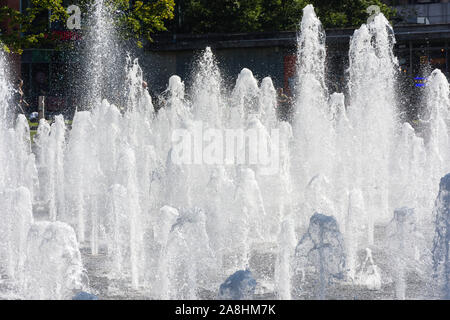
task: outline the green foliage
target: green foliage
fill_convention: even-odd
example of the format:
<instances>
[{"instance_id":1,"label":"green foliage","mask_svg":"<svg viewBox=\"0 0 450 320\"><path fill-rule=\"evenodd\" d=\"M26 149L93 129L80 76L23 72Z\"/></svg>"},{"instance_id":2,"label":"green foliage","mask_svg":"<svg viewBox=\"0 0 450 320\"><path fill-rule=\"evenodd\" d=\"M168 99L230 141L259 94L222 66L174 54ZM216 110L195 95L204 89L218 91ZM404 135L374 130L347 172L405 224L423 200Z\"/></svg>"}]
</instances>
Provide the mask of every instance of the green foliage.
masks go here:
<instances>
[{"instance_id":1,"label":"green foliage","mask_svg":"<svg viewBox=\"0 0 450 320\"><path fill-rule=\"evenodd\" d=\"M325 28L357 27L366 22L369 15L365 10L371 5L378 5L382 13L389 19L394 15L395 11L380 0L213 0L177 0L178 14L177 24L172 24L169 29L173 32L194 33L239 32L268 31L279 31L296 30L301 19L303 8L308 4L313 4Z\"/></svg>"},{"instance_id":2,"label":"green foliage","mask_svg":"<svg viewBox=\"0 0 450 320\"><path fill-rule=\"evenodd\" d=\"M263 0L265 9L262 18L263 23L262 24L263 27L261 31L281 31L296 30L302 15L302 11L304 7L308 4L308 0Z\"/></svg>"},{"instance_id":3,"label":"green foliage","mask_svg":"<svg viewBox=\"0 0 450 320\"><path fill-rule=\"evenodd\" d=\"M246 32L257 31L261 28L260 18L263 10L262 5L263 0L219 0L215 1L207 0L178 0L177 5L181 11L183 21L181 26L171 28L172 30L177 27L178 31L200 33L207 32L211 33L230 32L237 32L245 30Z\"/></svg>"},{"instance_id":4,"label":"green foliage","mask_svg":"<svg viewBox=\"0 0 450 320\"><path fill-rule=\"evenodd\" d=\"M173 12L175 4L174 0L150 0L144 1L116 0L111 1L115 1L119 11L123 13L119 16L118 23L120 27L121 33L125 38L134 38L138 40L138 46L142 47L142 41L145 40L152 41L151 35L154 33L167 30L164 24L165 20L173 19L174 15Z\"/></svg>"},{"instance_id":5,"label":"green foliage","mask_svg":"<svg viewBox=\"0 0 450 320\"><path fill-rule=\"evenodd\" d=\"M0 21L7 26L6 30L1 29L0 39L6 52L12 51L20 54L24 48L28 48L37 44L40 40L44 39L45 35L49 30L49 21L53 22L67 19L67 13L62 4L62 0L30 0L30 7L26 8L23 12L4 6L0 7Z\"/></svg>"},{"instance_id":6,"label":"green foliage","mask_svg":"<svg viewBox=\"0 0 450 320\"><path fill-rule=\"evenodd\" d=\"M325 28L357 27L366 21L369 16L366 10L371 5L377 5L389 20L396 12L380 0L175 0L157 0L107 0L116 13L115 18L121 34L124 38L135 38L140 47L145 40L152 41L151 35L166 30L165 23L173 18L175 6L177 10L177 18L170 26L170 32L199 33L277 31L296 30L302 15L302 9L309 3L313 4ZM25 9L22 13L6 6L0 7L0 22L6 22L7 30L0 30L0 41L5 50L21 53L23 49L41 46L50 47L55 45L56 41L45 36L51 33L49 21L65 24L68 17L62 0L30 0L30 7ZM78 4L84 13L88 12L93 0L78 0L73 3Z\"/></svg>"},{"instance_id":7,"label":"green foliage","mask_svg":"<svg viewBox=\"0 0 450 320\"><path fill-rule=\"evenodd\" d=\"M312 3L316 9L316 12L322 23L327 28L357 27L366 22L369 15L367 12L367 8L372 5L377 5L389 21L395 14L395 10L382 2L381 0L336 0L332 1L326 0L313 0Z\"/></svg>"},{"instance_id":8,"label":"green foliage","mask_svg":"<svg viewBox=\"0 0 450 320\"><path fill-rule=\"evenodd\" d=\"M68 16L63 0L30 0L30 7L21 12L5 6L0 7L0 22L8 27L4 30L0 30L0 42L5 50L11 52L22 53L23 49L41 47L53 47L59 43L50 36L52 31L49 24L56 21L65 26ZM173 18L174 0L152 0L140 1L128 0L108 0L110 5L115 11L121 13L115 15L117 24L120 30L120 34L125 38L134 38L138 40L138 45L142 45L142 40L147 40L151 41L151 34L157 32L166 30L164 22ZM73 4L79 5L83 13L89 13L93 0L74 0Z\"/></svg>"}]
</instances>

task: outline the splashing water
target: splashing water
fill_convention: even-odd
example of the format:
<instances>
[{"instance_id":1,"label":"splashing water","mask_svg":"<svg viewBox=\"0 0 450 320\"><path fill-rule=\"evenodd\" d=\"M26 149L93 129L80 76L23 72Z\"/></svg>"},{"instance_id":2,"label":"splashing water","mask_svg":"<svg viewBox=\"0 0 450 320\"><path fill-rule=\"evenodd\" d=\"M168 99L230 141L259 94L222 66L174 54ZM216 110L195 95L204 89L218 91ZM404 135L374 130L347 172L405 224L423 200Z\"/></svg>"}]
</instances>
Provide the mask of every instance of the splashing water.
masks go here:
<instances>
[{"instance_id":1,"label":"splashing water","mask_svg":"<svg viewBox=\"0 0 450 320\"><path fill-rule=\"evenodd\" d=\"M398 62L393 54L394 34L388 22L381 14L355 31L350 43L348 95L336 92L330 94L325 83L325 33L311 5L305 6L298 36L297 74L292 123L277 120L277 95L271 78L258 79L245 67L238 76L233 91L225 90L221 71L210 47L206 49L196 63L193 86L186 88L181 77L173 75L159 100L163 108L156 111L149 93L143 86L143 73L137 60L127 56L123 81L124 102L117 106L104 98L102 70L108 70L102 48L114 40L109 35L108 9L98 0L94 13L93 28L87 41L92 41L87 111L76 111L70 131L61 115L51 124L42 119L32 145L27 119L22 115L10 122L8 114L14 107L7 103L11 90L5 70L4 56L0 57L0 284L0 298L69 299L80 292L91 291L100 297L184 299L217 298L221 284L239 270L250 270L257 287L252 286L251 295L284 299L300 298L435 298L443 295L428 289L437 273L439 289L448 289L443 240L439 235L444 228L447 202L439 190L439 179L449 171L449 89L447 79L438 69L432 73L427 84L422 131L416 132L410 124L400 122L397 113L396 71ZM185 147L184 162L174 161L180 154L180 145ZM332 246L310 250L315 243ZM96 279L106 279L107 287L100 285ZM439 192L435 212L437 226L432 213ZM434 230L438 233L432 246Z\"/></svg>"}]
</instances>

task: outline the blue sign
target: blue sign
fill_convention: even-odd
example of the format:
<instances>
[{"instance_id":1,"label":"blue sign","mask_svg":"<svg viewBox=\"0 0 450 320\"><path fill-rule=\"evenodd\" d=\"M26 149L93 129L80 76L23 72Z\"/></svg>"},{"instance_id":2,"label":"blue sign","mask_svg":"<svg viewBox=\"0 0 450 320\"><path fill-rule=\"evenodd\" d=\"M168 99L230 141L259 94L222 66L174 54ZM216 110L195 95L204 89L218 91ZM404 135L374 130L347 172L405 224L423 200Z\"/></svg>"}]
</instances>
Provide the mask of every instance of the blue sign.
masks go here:
<instances>
[{"instance_id":1,"label":"blue sign","mask_svg":"<svg viewBox=\"0 0 450 320\"><path fill-rule=\"evenodd\" d=\"M416 87L425 87L426 85L427 78L425 77L416 77L414 78L415 86Z\"/></svg>"}]
</instances>

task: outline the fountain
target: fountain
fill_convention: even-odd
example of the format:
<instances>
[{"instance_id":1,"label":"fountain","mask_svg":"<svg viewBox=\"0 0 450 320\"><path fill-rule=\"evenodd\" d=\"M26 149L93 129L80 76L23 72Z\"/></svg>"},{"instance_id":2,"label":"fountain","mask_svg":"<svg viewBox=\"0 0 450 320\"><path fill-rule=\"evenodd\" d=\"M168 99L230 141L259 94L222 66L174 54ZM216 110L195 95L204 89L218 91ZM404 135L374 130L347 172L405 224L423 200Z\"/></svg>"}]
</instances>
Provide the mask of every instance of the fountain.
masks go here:
<instances>
[{"instance_id":1,"label":"fountain","mask_svg":"<svg viewBox=\"0 0 450 320\"><path fill-rule=\"evenodd\" d=\"M435 275L438 291L438 296L446 299L450 299L450 278L449 247L449 240L450 236L449 229L449 192L450 176L447 175L441 179L439 193L436 202L435 207L436 231L432 250L433 256L434 277Z\"/></svg>"},{"instance_id":2,"label":"fountain","mask_svg":"<svg viewBox=\"0 0 450 320\"><path fill-rule=\"evenodd\" d=\"M415 240L417 239L416 222L414 210L409 208L404 207L394 211L394 217L387 227L387 236L389 243L391 256L391 259L394 265L396 292L396 298L403 300L406 298L406 277L408 276L407 272L414 267L416 263L415 259L417 250Z\"/></svg>"},{"instance_id":3,"label":"fountain","mask_svg":"<svg viewBox=\"0 0 450 320\"><path fill-rule=\"evenodd\" d=\"M281 121L276 115L277 97L272 78L259 79L246 67L241 71L232 90L225 89L222 73L211 49L207 47L194 66L193 86L186 86L179 76L171 75L167 89L157 98L162 108L157 111L143 81L143 73L138 61L124 54L114 58L118 61L124 56L124 68L109 68L107 55L117 55L118 44L109 20L111 10L100 0L95 5L88 46L86 103L75 113L71 129L67 128L63 116L57 116L52 124L42 119L33 143L25 116L12 117L11 93L4 55L0 56L0 280L0 299L64 299L151 298L155 299L276 298L326 298L363 299L448 298L448 249L445 244L448 227L448 177L438 180L449 172L449 89L447 79L438 69L431 73L425 93L426 106L420 130L400 121L397 112L396 72L398 63L393 53L395 38L388 21L380 14L354 32L350 42L347 93L330 92L326 85L326 60L325 33L311 5L305 6L298 36L297 75L291 122ZM105 72L121 80L121 97L109 96L104 77ZM109 44L113 50L102 51Z\"/></svg>"},{"instance_id":4,"label":"fountain","mask_svg":"<svg viewBox=\"0 0 450 320\"><path fill-rule=\"evenodd\" d=\"M324 215L316 212L311 218L307 232L302 237L295 250L295 257L296 271L301 277L301 282L303 286L307 286L311 282L316 282L316 285L312 285L313 289L313 294L320 299L325 299L327 296L327 286L335 279L341 279L344 277L345 263L344 240L334 217ZM295 291L299 292L300 296L308 292L301 287L297 287Z\"/></svg>"}]
</instances>

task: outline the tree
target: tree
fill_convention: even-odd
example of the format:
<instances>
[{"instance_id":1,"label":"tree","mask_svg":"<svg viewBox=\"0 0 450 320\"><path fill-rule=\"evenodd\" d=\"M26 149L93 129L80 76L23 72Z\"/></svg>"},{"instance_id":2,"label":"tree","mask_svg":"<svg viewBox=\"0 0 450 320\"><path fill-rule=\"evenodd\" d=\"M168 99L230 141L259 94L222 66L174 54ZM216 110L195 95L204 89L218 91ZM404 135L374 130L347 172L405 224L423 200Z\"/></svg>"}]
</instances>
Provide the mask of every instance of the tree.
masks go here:
<instances>
[{"instance_id":1,"label":"tree","mask_svg":"<svg viewBox=\"0 0 450 320\"><path fill-rule=\"evenodd\" d=\"M302 15L303 8L308 4L308 0L263 0L264 11L262 15L262 31L281 31L296 30Z\"/></svg>"},{"instance_id":2,"label":"tree","mask_svg":"<svg viewBox=\"0 0 450 320\"><path fill-rule=\"evenodd\" d=\"M40 46L49 47L57 45L57 41L48 36L52 30L52 24L58 23L65 26L68 16L66 9L63 5L63 0L30 0L30 6L21 12L6 6L0 7L0 20L5 27L1 29L0 39L5 50L20 53L27 48L35 48ZM116 13L114 18L122 36L128 39L133 38L137 39L138 46L144 39L151 41L151 34L166 30L164 22L173 18L174 0L148 0L144 1L138 0L106 0L106 5L112 7ZM79 6L84 14L88 13L94 0L78 0L76 4Z\"/></svg>"},{"instance_id":3,"label":"tree","mask_svg":"<svg viewBox=\"0 0 450 320\"><path fill-rule=\"evenodd\" d=\"M263 9L262 4L263 0L193 0L177 0L178 13L178 19L181 23L177 25L172 25L170 29L172 31L190 33L213 33L236 32L244 31L246 32L257 31L261 30L260 17Z\"/></svg>"},{"instance_id":4,"label":"tree","mask_svg":"<svg viewBox=\"0 0 450 320\"><path fill-rule=\"evenodd\" d=\"M175 0L149 0L145 1L121 0L111 0L112 6L116 6L118 10L122 13L117 20L121 35L128 39L135 38L139 47L142 47L142 41L145 40L152 41L151 35L156 32L166 31L165 21L173 19L174 13Z\"/></svg>"},{"instance_id":5,"label":"tree","mask_svg":"<svg viewBox=\"0 0 450 320\"><path fill-rule=\"evenodd\" d=\"M366 22L369 15L366 10L371 5L377 5L382 13L389 19L394 15L395 11L380 0L213 0L177 0L177 24L172 24L168 29L173 32L195 33L238 32L269 31L291 31L296 30L301 19L303 8L308 4L313 4L319 17L325 28L357 27Z\"/></svg>"},{"instance_id":6,"label":"tree","mask_svg":"<svg viewBox=\"0 0 450 320\"><path fill-rule=\"evenodd\" d=\"M381 12L385 15L388 20L392 18L395 14L395 10L382 2L381 0L334 0L332 1L328 0L313 0L312 3L316 9L316 13L321 21L325 28L359 27L361 24L366 23L369 16L367 10L371 5L375 5L379 7Z\"/></svg>"},{"instance_id":7,"label":"tree","mask_svg":"<svg viewBox=\"0 0 450 320\"><path fill-rule=\"evenodd\" d=\"M7 6L0 7L0 21L6 26L0 30L0 38L4 49L8 52L12 51L20 54L24 48L28 48L37 44L40 40L44 39L49 30L49 22L61 21L67 19L67 13L62 4L62 0L30 0L30 6L21 12Z\"/></svg>"}]
</instances>

